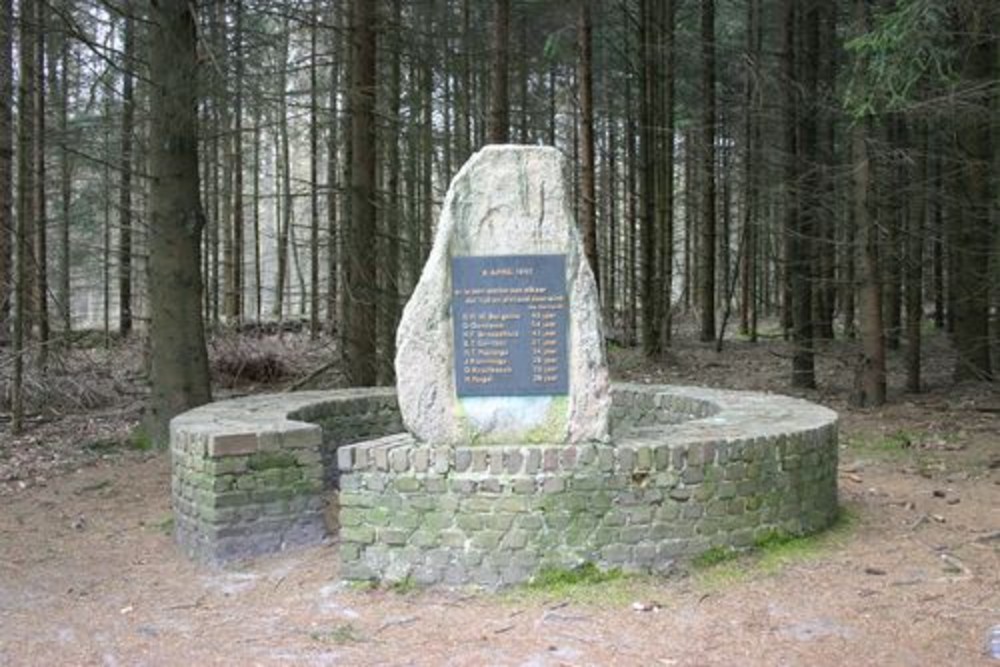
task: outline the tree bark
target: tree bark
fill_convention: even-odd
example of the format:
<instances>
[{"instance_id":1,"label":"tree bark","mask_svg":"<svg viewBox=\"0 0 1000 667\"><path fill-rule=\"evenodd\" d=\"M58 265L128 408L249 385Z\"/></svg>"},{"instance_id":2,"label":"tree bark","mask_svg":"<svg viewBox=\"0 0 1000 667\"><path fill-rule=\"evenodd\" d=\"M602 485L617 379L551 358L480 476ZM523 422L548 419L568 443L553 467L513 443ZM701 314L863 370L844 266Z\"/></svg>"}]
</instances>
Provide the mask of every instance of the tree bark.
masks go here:
<instances>
[{"instance_id":1,"label":"tree bark","mask_svg":"<svg viewBox=\"0 0 1000 667\"><path fill-rule=\"evenodd\" d=\"M375 197L376 151L374 114L376 90L376 4L363 0L352 0L351 37L352 54L351 63L351 216L348 231L345 302L345 339L344 344L345 370L349 383L354 386L373 385L376 380L377 251L375 243L376 219Z\"/></svg>"},{"instance_id":2,"label":"tree bark","mask_svg":"<svg viewBox=\"0 0 1000 667\"><path fill-rule=\"evenodd\" d=\"M791 383L793 387L815 388L812 315L813 278L815 274L812 247L816 219L819 214L817 132L814 103L816 91L818 59L818 10L815 4L807 3L803 8L804 40L802 70L804 79L800 82L796 74L795 28L798 18L794 1L787 0L785 8L785 43L784 66L788 76L786 98L786 131L789 135L786 150L786 182L793 187L786 214L786 242L789 248L788 269L792 292L793 350ZM802 83L804 100L800 109L799 83Z\"/></svg>"},{"instance_id":3,"label":"tree bark","mask_svg":"<svg viewBox=\"0 0 1000 667\"><path fill-rule=\"evenodd\" d=\"M872 171L868 143L871 121L868 117L856 121L851 130L853 166L852 175L854 218L860 244L859 283L859 317L861 341L861 352L855 371L855 391L852 402L863 407L880 406L886 401L886 374L882 298L878 260L878 222L873 216L871 175ZM854 34L866 33L869 25L868 0L854 0Z\"/></svg>"},{"instance_id":4,"label":"tree bark","mask_svg":"<svg viewBox=\"0 0 1000 667\"><path fill-rule=\"evenodd\" d=\"M61 69L59 103L60 151L60 187L61 203L59 257L59 279L58 298L60 310L62 334L64 338L64 344L68 346L72 323L71 293L70 238L70 226L72 191L72 166L69 151L69 93L72 82L70 61L70 41L67 35L61 35L58 58ZM4 336L0 332L0 340Z\"/></svg>"},{"instance_id":5,"label":"tree bark","mask_svg":"<svg viewBox=\"0 0 1000 667\"><path fill-rule=\"evenodd\" d=\"M34 297L38 342L38 353L35 360L37 367L44 370L47 364L49 341L48 292L46 166L45 148L46 144L46 88L45 65L45 31L47 3L35 2L35 25L34 36L36 41L34 54L36 83L34 89L34 116L33 145L35 170L33 198L34 236Z\"/></svg>"},{"instance_id":6,"label":"tree bark","mask_svg":"<svg viewBox=\"0 0 1000 667\"><path fill-rule=\"evenodd\" d=\"M14 25L12 0L0 0L0 347L9 341L11 310L15 278L13 269L14 255L14 245L16 239L12 206L13 194L13 121L12 106L14 101L12 48Z\"/></svg>"},{"instance_id":7,"label":"tree bark","mask_svg":"<svg viewBox=\"0 0 1000 667\"><path fill-rule=\"evenodd\" d=\"M601 280L597 241L595 166L593 80L592 57L592 29L590 0L579 0L578 17L578 79L580 103L581 145L581 218L579 222L582 232L584 252L599 288Z\"/></svg>"},{"instance_id":8,"label":"tree bark","mask_svg":"<svg viewBox=\"0 0 1000 667\"><path fill-rule=\"evenodd\" d=\"M132 301L132 154L135 109L133 91L133 69L135 65L135 23L132 14L134 9L131 2L127 1L124 6L125 17L122 107L121 144L121 161L119 207L118 277L119 297L119 333L123 338L130 335L133 324Z\"/></svg>"},{"instance_id":9,"label":"tree bark","mask_svg":"<svg viewBox=\"0 0 1000 667\"><path fill-rule=\"evenodd\" d=\"M13 298L14 302L12 341L13 366L11 403L12 407L11 431L15 436L23 432L23 377L25 330L29 309L26 301L30 293L28 282L28 255L31 251L28 239L31 227L32 157L32 122L31 113L34 95L34 85L32 48L34 43L32 37L30 20L35 0L21 0L19 18L20 54L20 73L18 89L17 174L17 195L14 240Z\"/></svg>"},{"instance_id":10,"label":"tree bark","mask_svg":"<svg viewBox=\"0 0 1000 667\"><path fill-rule=\"evenodd\" d=\"M400 140L401 72L401 50L397 48L390 54L388 103L389 107L387 130L385 139L387 154L387 197L383 219L386 257L383 266L384 311L380 330L381 348L378 380L382 384L391 384L394 380L395 335L400 313L399 308L401 251L400 238L402 227L400 211L400 175L401 165L399 147ZM402 35L402 0L392 0L391 9L393 27L398 37ZM425 127L424 141L429 141L431 127ZM433 86L425 82L425 94L430 96ZM407 285L415 285L418 275L413 275ZM432 17L429 9L426 24L430 28ZM424 76L430 77L430 66L424 72ZM430 120L430 112L425 117L425 124ZM430 99L424 102L429 108Z\"/></svg>"},{"instance_id":11,"label":"tree bark","mask_svg":"<svg viewBox=\"0 0 1000 667\"><path fill-rule=\"evenodd\" d=\"M275 192L277 252L277 268L273 316L281 321L284 316L287 286L290 279L288 263L289 249L289 231L292 224L291 162L289 144L287 110L287 65L290 35L290 27L287 19L283 28L278 60L282 64L278 79L278 91L279 99L277 125L277 167Z\"/></svg>"},{"instance_id":12,"label":"tree bark","mask_svg":"<svg viewBox=\"0 0 1000 667\"><path fill-rule=\"evenodd\" d=\"M923 317L923 250L925 235L925 227L927 191L930 186L928 176L928 142L926 125L921 121L917 121L918 125L914 143L915 153L914 158L918 166L915 174L910 170L915 177L907 180L917 185L908 210L906 268L906 291L905 295L907 343L906 356L907 377L906 382L907 390L915 393L921 391L921 328Z\"/></svg>"},{"instance_id":13,"label":"tree bark","mask_svg":"<svg viewBox=\"0 0 1000 667\"><path fill-rule=\"evenodd\" d=\"M959 187L961 214L955 221L957 226L951 250L955 257L954 343L957 354L954 376L956 381L992 379L989 327L990 258L993 240L992 210L994 203L991 191L993 156L990 121L992 87L995 83L995 40L992 35L991 8L988 4L968 2L961 5L960 16L961 32L969 37L970 42L962 60L961 75L965 91L955 136L957 182Z\"/></svg>"},{"instance_id":14,"label":"tree bark","mask_svg":"<svg viewBox=\"0 0 1000 667\"><path fill-rule=\"evenodd\" d=\"M660 332L663 346L670 345L672 337L672 319L674 231L674 166L675 120L674 115L675 99L675 0L666 0L659 5L663 56L663 69L661 77L660 103L663 120L663 128L660 152L659 187L659 211L661 236L660 253L661 298L659 307L660 321Z\"/></svg>"},{"instance_id":15,"label":"tree bark","mask_svg":"<svg viewBox=\"0 0 1000 667\"><path fill-rule=\"evenodd\" d=\"M207 358L200 300L202 284L199 268L199 239L205 222L199 199L196 102L197 60L195 21L191 4L182 0L160 0L151 6L151 17L157 28L150 31L151 125L150 298L151 390L148 429L153 442L167 443L169 420L176 414L211 400Z\"/></svg>"},{"instance_id":16,"label":"tree bark","mask_svg":"<svg viewBox=\"0 0 1000 667\"><path fill-rule=\"evenodd\" d=\"M490 101L489 132L488 143L503 144L509 142L509 109L508 76L510 12L510 0L494 0L495 13L492 78Z\"/></svg>"},{"instance_id":17,"label":"tree bark","mask_svg":"<svg viewBox=\"0 0 1000 667\"><path fill-rule=\"evenodd\" d=\"M640 128L639 159L641 171L641 189L639 231L642 252L640 298L641 305L642 347L644 356L651 358L658 357L661 351L659 308L660 303L658 265L658 235L655 227L656 211L655 135L653 127L658 117L656 110L656 83L658 76L655 53L651 46L655 33L652 0L641 0L640 5L640 53L642 94L640 100L639 122Z\"/></svg>"},{"instance_id":18,"label":"tree bark","mask_svg":"<svg viewBox=\"0 0 1000 667\"><path fill-rule=\"evenodd\" d=\"M310 57L309 61L310 95L309 141L310 147L310 272L309 312L310 339L317 340L320 330L320 281L319 266L320 262L319 249L319 144L318 73L317 55L318 41L318 9L315 5L312 11L310 29Z\"/></svg>"},{"instance_id":19,"label":"tree bark","mask_svg":"<svg viewBox=\"0 0 1000 667\"><path fill-rule=\"evenodd\" d=\"M700 275L699 280L700 340L705 343L715 340L716 245L715 126L715 0L702 0L701 5L701 142L701 254L699 263Z\"/></svg>"}]
</instances>

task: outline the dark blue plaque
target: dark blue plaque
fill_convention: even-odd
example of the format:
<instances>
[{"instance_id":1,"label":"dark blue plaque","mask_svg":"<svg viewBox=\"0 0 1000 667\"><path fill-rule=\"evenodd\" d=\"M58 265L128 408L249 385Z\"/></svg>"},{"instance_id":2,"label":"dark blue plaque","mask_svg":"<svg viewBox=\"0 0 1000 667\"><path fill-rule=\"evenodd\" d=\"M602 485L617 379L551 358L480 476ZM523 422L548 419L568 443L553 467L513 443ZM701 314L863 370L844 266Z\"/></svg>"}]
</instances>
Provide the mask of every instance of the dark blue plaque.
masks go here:
<instances>
[{"instance_id":1,"label":"dark blue plaque","mask_svg":"<svg viewBox=\"0 0 1000 667\"><path fill-rule=\"evenodd\" d=\"M565 255L510 255L497 256L453 257L452 268L455 377L458 397L561 395L568 393L567 295L566 290Z\"/></svg>"}]
</instances>

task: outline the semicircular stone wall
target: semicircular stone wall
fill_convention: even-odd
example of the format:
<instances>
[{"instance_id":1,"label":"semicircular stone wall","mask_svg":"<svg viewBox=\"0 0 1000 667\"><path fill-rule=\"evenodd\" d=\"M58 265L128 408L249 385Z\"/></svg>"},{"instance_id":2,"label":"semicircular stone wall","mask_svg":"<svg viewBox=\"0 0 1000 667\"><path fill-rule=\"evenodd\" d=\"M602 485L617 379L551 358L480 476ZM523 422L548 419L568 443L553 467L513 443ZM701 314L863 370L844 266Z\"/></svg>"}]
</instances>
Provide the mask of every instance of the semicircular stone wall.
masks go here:
<instances>
[{"instance_id":1,"label":"semicircular stone wall","mask_svg":"<svg viewBox=\"0 0 1000 667\"><path fill-rule=\"evenodd\" d=\"M778 395L671 386L618 384L612 391L612 445L550 445L433 446L402 433L392 390L362 389L253 397L212 404L181 415L171 424L177 540L194 559L219 562L316 541L339 527L341 576L346 579L499 586L527 581L543 567L569 568L588 561L605 568L650 571L664 570L676 560L722 546L745 547L768 533L807 534L823 529L837 517L837 413L808 402Z\"/></svg>"}]
</instances>

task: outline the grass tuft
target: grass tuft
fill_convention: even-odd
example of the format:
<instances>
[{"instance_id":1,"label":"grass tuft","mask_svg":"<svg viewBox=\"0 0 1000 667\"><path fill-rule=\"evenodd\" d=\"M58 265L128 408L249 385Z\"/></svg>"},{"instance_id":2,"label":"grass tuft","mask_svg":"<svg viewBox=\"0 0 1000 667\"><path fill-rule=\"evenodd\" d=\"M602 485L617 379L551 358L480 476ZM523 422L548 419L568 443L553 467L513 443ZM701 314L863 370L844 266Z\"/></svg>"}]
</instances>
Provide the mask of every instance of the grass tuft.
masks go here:
<instances>
[{"instance_id":1,"label":"grass tuft","mask_svg":"<svg viewBox=\"0 0 1000 667\"><path fill-rule=\"evenodd\" d=\"M340 645L360 642L364 640L352 623L344 623L328 629L314 631L310 633L310 637L313 641Z\"/></svg>"},{"instance_id":2,"label":"grass tuft","mask_svg":"<svg viewBox=\"0 0 1000 667\"><path fill-rule=\"evenodd\" d=\"M601 570L594 563L586 562L578 566L570 569L553 568L543 568L527 585L530 589L549 591L556 591L572 587L594 585L619 580L626 575L619 569Z\"/></svg>"},{"instance_id":3,"label":"grass tuft","mask_svg":"<svg viewBox=\"0 0 1000 667\"><path fill-rule=\"evenodd\" d=\"M840 544L851 532L857 524L857 514L849 508L841 507L833 524L826 530L815 535L801 536L778 530L771 531L757 538L751 548L741 551L730 548L716 547L705 552L692 560L698 581L707 588L717 588L735 583L750 577L771 574L788 565L818 558Z\"/></svg>"}]
</instances>

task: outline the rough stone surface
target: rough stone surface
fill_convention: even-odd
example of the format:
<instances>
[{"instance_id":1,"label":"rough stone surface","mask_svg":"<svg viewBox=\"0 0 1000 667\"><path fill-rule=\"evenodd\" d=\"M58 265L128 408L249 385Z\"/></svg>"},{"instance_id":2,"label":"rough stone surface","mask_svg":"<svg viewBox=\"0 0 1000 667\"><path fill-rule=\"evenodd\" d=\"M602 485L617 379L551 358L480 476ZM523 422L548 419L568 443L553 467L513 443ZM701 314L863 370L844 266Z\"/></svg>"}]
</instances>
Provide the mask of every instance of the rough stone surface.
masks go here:
<instances>
[{"instance_id":1,"label":"rough stone surface","mask_svg":"<svg viewBox=\"0 0 1000 667\"><path fill-rule=\"evenodd\" d=\"M398 327L396 369L400 408L405 426L419 440L435 444L552 443L607 442L610 393L596 285L586 261L568 202L562 155L552 147L488 146L473 156L455 177L447 193L431 253ZM565 254L568 303L569 389L568 396L498 397L457 398L453 367L453 330L451 308L451 257L514 254Z\"/></svg>"}]
</instances>

